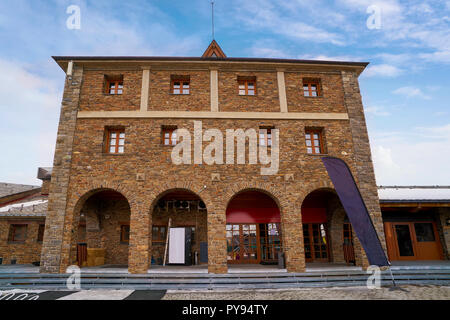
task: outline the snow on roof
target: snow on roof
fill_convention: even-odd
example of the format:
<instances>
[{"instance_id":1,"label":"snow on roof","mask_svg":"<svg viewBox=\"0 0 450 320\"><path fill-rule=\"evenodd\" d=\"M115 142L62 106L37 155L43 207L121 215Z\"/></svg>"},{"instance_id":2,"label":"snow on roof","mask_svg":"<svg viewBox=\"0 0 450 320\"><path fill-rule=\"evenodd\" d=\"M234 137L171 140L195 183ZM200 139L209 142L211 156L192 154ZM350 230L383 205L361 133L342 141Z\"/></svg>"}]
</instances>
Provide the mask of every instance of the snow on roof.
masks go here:
<instances>
[{"instance_id":1,"label":"snow on roof","mask_svg":"<svg viewBox=\"0 0 450 320\"><path fill-rule=\"evenodd\" d=\"M0 216L46 216L47 206L48 200L44 199L40 199L36 200L28 201L26 202L16 203L0 207Z\"/></svg>"},{"instance_id":2,"label":"snow on roof","mask_svg":"<svg viewBox=\"0 0 450 320\"><path fill-rule=\"evenodd\" d=\"M450 202L450 186L378 186L378 192L379 198L381 202L388 202L392 201L399 202L403 201L410 202Z\"/></svg>"}]
</instances>

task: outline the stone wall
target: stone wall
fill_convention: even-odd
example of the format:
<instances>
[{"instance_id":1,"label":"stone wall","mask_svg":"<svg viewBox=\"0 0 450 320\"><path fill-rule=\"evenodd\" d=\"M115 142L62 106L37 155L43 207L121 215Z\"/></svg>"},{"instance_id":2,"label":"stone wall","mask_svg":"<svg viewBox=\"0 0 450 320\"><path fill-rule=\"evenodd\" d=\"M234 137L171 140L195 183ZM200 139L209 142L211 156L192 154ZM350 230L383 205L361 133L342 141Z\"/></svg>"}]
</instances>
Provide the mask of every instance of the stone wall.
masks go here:
<instances>
[{"instance_id":1,"label":"stone wall","mask_svg":"<svg viewBox=\"0 0 450 320\"><path fill-rule=\"evenodd\" d=\"M446 223L449 218L450 220L450 208L439 208L438 211L440 221L440 225L442 232L443 241L441 241L443 245L444 257L444 259L450 260L450 227Z\"/></svg>"},{"instance_id":2,"label":"stone wall","mask_svg":"<svg viewBox=\"0 0 450 320\"><path fill-rule=\"evenodd\" d=\"M157 111L210 111L210 71L192 71L180 70L166 71L164 70L158 71L151 69L150 75L149 102L148 110ZM187 74L190 78L190 93L186 95L171 94L171 76L186 76Z\"/></svg>"},{"instance_id":3,"label":"stone wall","mask_svg":"<svg viewBox=\"0 0 450 320\"><path fill-rule=\"evenodd\" d=\"M287 72L285 73L286 91L287 103L289 112L346 112L344 101L344 95L342 79L340 73L334 74L300 73ZM321 95L318 97L304 97L303 90L303 79L307 78L320 79L320 89Z\"/></svg>"},{"instance_id":4,"label":"stone wall","mask_svg":"<svg viewBox=\"0 0 450 320\"><path fill-rule=\"evenodd\" d=\"M45 220L35 221L26 221L22 220L14 222L12 219L11 221L5 220L0 220L0 258L4 258L2 264L10 264L12 260L16 260L16 264L28 264L40 261L40 254L42 247L42 242L38 242L38 233L39 225L45 223ZM10 230L10 225L15 223L27 224L27 234L25 242L9 242L8 238Z\"/></svg>"},{"instance_id":5,"label":"stone wall","mask_svg":"<svg viewBox=\"0 0 450 320\"><path fill-rule=\"evenodd\" d=\"M64 229L69 228L72 232L72 225L65 223L67 196L71 174L71 170L73 150L73 140L79 104L80 94L83 77L83 68L75 66L73 70L73 76L67 76L66 78L57 136L50 189L45 231L44 240L41 257L41 272L45 273L49 273L65 272L66 263L61 268L62 249L62 238Z\"/></svg>"},{"instance_id":6,"label":"stone wall","mask_svg":"<svg viewBox=\"0 0 450 320\"><path fill-rule=\"evenodd\" d=\"M92 70L88 70L84 72L83 82L81 87L80 104L79 111L108 111L131 110L138 110L140 107L140 95L142 79L142 70L108 70L102 71ZM111 77L123 76L123 94L117 95L112 95L107 92L105 76L113 76Z\"/></svg>"},{"instance_id":7,"label":"stone wall","mask_svg":"<svg viewBox=\"0 0 450 320\"><path fill-rule=\"evenodd\" d=\"M239 112L243 111L252 112L279 112L280 108L278 95L277 72L247 72L225 71L219 71L219 111L232 111ZM253 96L242 96L238 94L238 76L247 77L256 77L256 94Z\"/></svg>"}]
</instances>

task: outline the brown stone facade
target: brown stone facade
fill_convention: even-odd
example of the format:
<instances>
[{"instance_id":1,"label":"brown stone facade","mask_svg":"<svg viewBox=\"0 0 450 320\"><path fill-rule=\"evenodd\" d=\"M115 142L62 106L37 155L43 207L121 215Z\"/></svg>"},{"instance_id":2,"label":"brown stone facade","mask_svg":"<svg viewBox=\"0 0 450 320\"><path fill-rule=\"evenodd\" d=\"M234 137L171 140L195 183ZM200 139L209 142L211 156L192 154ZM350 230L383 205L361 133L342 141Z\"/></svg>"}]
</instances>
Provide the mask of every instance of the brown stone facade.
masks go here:
<instances>
[{"instance_id":1,"label":"brown stone facade","mask_svg":"<svg viewBox=\"0 0 450 320\"><path fill-rule=\"evenodd\" d=\"M170 216L176 226L196 226L196 247L201 242L208 243L208 270L212 273L227 273L227 206L232 198L245 191L254 190L269 195L276 203L280 210L283 248L288 272L305 272L305 260L302 217L301 209L304 199L315 190L324 189L334 192L332 184L320 158L324 154L344 159L353 172L382 242L384 237L369 144L357 79L362 66L314 65L228 61L201 60L187 61L107 61L87 63L74 59L74 75L67 77L62 106L49 199L49 209L41 261L41 272L62 272L77 260L78 227L85 218L88 247L106 248L106 263L127 264L131 273L146 273L152 260L160 260L162 252L161 244L152 242L152 226L165 225ZM202 121L203 130L218 129L225 135L227 129L254 129L258 131L260 127L274 127L280 131L280 148L279 169L277 174L264 176L260 172L262 164L200 164L173 165L171 158L172 147L162 145L161 129L166 126L189 129L193 136L194 120ZM194 194L206 204L206 211L181 215L175 212L156 212L155 207L165 193L182 190ZM125 132L125 151L122 155L106 153L105 129L122 127ZM334 241L332 259L342 262L342 253L339 246L343 215L336 207L329 223L329 232ZM112 97L104 94L102 88L105 75L114 74L117 69L124 75L124 93L122 97ZM319 155L306 154L305 130L309 128L322 129L324 152ZM170 80L172 75L190 75L191 95L177 96L170 93ZM210 70L218 70L218 88L219 114L226 111L227 117L204 115L211 111L211 87ZM303 77L321 79L322 97L303 98L301 81ZM257 96L238 96L237 77L257 77ZM272 114L280 112L279 83L277 77L280 68L284 71L288 111L281 120ZM150 69L150 77L148 107L143 112L140 95L144 67ZM120 224L129 221L130 229L129 245L120 242ZM367 265L362 249L355 240L357 263ZM203 112L199 118L180 116L178 111ZM270 116L256 116L246 120L245 112L270 112ZM112 198L94 201L99 195L109 194ZM106 111L91 117L88 111ZM301 117L302 113L312 113L318 117ZM152 116L154 111L165 111L164 115ZM340 119L335 119L334 114L349 115ZM68 61L59 61L64 68ZM296 113L296 117L289 117L290 112ZM78 112L84 112L85 117L80 117ZM112 194L120 194L119 200Z\"/></svg>"},{"instance_id":2,"label":"brown stone facade","mask_svg":"<svg viewBox=\"0 0 450 320\"><path fill-rule=\"evenodd\" d=\"M10 264L14 260L16 264L28 264L40 261L40 254L42 247L42 242L38 242L38 235L39 225L44 224L45 220L16 219L11 218L7 220L0 220L0 257L3 259L2 264ZM24 241L10 241L9 237L12 225L18 225L18 224L26 226L26 237Z\"/></svg>"}]
</instances>

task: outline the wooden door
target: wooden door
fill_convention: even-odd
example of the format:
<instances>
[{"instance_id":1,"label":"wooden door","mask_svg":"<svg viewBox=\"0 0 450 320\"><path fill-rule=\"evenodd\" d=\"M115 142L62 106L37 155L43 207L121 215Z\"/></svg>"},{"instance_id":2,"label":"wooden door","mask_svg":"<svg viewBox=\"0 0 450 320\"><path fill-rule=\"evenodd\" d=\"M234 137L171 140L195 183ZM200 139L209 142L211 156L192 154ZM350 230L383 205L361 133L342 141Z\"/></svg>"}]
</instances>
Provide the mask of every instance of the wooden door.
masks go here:
<instances>
[{"instance_id":1,"label":"wooden door","mask_svg":"<svg viewBox=\"0 0 450 320\"><path fill-rule=\"evenodd\" d=\"M356 263L354 250L353 241L353 232L352 227L350 223L344 223L343 226L343 236L344 244L343 242L344 260L345 260L347 264L354 264Z\"/></svg>"},{"instance_id":2,"label":"wooden door","mask_svg":"<svg viewBox=\"0 0 450 320\"><path fill-rule=\"evenodd\" d=\"M442 247L441 247L435 223L432 221L415 221L413 222L386 222L385 224L386 244L387 242L388 255L390 260L436 260L443 259Z\"/></svg>"},{"instance_id":3,"label":"wooden door","mask_svg":"<svg viewBox=\"0 0 450 320\"><path fill-rule=\"evenodd\" d=\"M306 262L329 262L329 253L328 238L326 224L322 223L312 223L310 224L304 224L303 227L304 238L305 258Z\"/></svg>"},{"instance_id":4,"label":"wooden door","mask_svg":"<svg viewBox=\"0 0 450 320\"><path fill-rule=\"evenodd\" d=\"M256 264L260 262L260 250L259 229L257 224L227 224L227 259L228 263L247 264Z\"/></svg>"},{"instance_id":5,"label":"wooden door","mask_svg":"<svg viewBox=\"0 0 450 320\"><path fill-rule=\"evenodd\" d=\"M413 230L414 236L416 242L417 254L417 260L438 260L442 259L442 250L438 236L435 224L432 222L416 222L412 223L414 226Z\"/></svg>"}]
</instances>

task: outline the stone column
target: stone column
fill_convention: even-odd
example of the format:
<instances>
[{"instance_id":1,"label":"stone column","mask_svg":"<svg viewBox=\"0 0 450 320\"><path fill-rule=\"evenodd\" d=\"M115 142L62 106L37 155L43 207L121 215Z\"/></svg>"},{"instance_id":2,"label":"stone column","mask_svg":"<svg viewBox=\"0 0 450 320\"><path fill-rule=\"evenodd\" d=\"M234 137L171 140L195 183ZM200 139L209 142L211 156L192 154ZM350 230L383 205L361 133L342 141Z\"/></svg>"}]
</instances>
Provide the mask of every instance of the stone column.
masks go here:
<instances>
[{"instance_id":1,"label":"stone column","mask_svg":"<svg viewBox=\"0 0 450 320\"><path fill-rule=\"evenodd\" d=\"M224 208L209 210L208 207L207 218L207 227L208 249L208 273L224 274L228 272L227 262L226 221L226 209Z\"/></svg>"},{"instance_id":2,"label":"stone column","mask_svg":"<svg viewBox=\"0 0 450 320\"><path fill-rule=\"evenodd\" d=\"M216 69L211 69L210 72L210 102L211 112L218 112L219 110L218 89L218 70Z\"/></svg>"},{"instance_id":3,"label":"stone column","mask_svg":"<svg viewBox=\"0 0 450 320\"><path fill-rule=\"evenodd\" d=\"M141 93L140 112L144 112L148 111L149 97L150 76L150 68L148 67L143 67L142 82Z\"/></svg>"},{"instance_id":4,"label":"stone column","mask_svg":"<svg viewBox=\"0 0 450 320\"><path fill-rule=\"evenodd\" d=\"M380 208L377 188L372 160L369 140L364 113L360 92L357 73L350 71L342 71L342 75L344 94L344 101L348 112L353 143L354 153L354 174L360 191L373 223L384 250L386 254L386 244L383 226L382 216ZM363 258L363 267L368 265L366 257L364 253Z\"/></svg>"},{"instance_id":5,"label":"stone column","mask_svg":"<svg viewBox=\"0 0 450 320\"><path fill-rule=\"evenodd\" d=\"M287 101L286 92L285 81L284 70L278 70L277 73L277 79L279 96L280 108L280 112L288 112Z\"/></svg>"},{"instance_id":6,"label":"stone column","mask_svg":"<svg viewBox=\"0 0 450 320\"><path fill-rule=\"evenodd\" d=\"M147 274L150 265L151 249L151 235L152 213L148 212L148 208L142 204L133 204L129 206L131 210L130 223L130 236L129 247L128 270L130 273L137 274Z\"/></svg>"},{"instance_id":7,"label":"stone column","mask_svg":"<svg viewBox=\"0 0 450 320\"><path fill-rule=\"evenodd\" d=\"M438 209L438 211L440 222L442 229L442 237L441 241L443 249L444 257L444 259L449 260L450 258L450 226L447 226L447 219L450 219L450 208L448 207L443 207Z\"/></svg>"},{"instance_id":8,"label":"stone column","mask_svg":"<svg viewBox=\"0 0 450 320\"><path fill-rule=\"evenodd\" d=\"M46 220L46 225L41 256L41 263L40 272L45 273L56 273L65 271L65 266L61 265L61 253L63 242L63 236L64 228L70 228L73 226L65 226L66 206L67 200L72 157L72 150L78 110L83 73L82 67L73 64L72 74L66 76L65 86L63 96L55 151L49 196L48 208Z\"/></svg>"},{"instance_id":9,"label":"stone column","mask_svg":"<svg viewBox=\"0 0 450 320\"><path fill-rule=\"evenodd\" d=\"M286 268L288 272L305 272L306 268L303 237L303 227L302 223L301 210L295 210L294 204L281 208L281 222L283 246L283 250L285 254Z\"/></svg>"}]
</instances>

